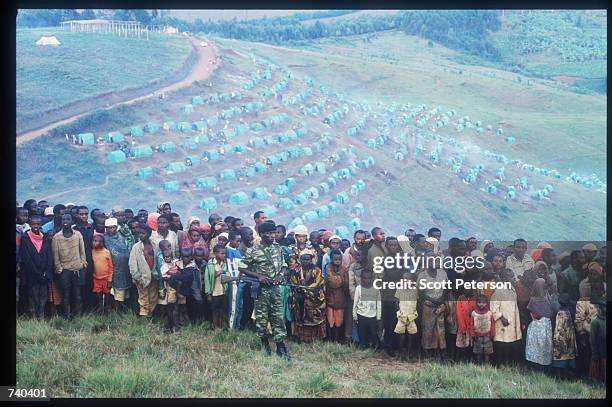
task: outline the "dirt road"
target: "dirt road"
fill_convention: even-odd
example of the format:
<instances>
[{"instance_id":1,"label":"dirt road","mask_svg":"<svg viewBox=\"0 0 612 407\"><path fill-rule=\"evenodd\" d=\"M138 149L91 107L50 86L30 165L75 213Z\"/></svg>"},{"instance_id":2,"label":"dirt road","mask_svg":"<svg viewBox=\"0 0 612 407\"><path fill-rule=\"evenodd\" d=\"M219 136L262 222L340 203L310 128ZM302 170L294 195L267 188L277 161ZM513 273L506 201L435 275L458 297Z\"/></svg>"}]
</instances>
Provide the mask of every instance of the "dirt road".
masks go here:
<instances>
[{"instance_id":1,"label":"dirt road","mask_svg":"<svg viewBox=\"0 0 612 407\"><path fill-rule=\"evenodd\" d=\"M203 48L200 44L204 39L195 37L191 37L191 41L198 51L198 60L187 77L182 80L162 88L155 90L154 92L171 92L190 85L195 81L207 79L219 65L217 48L207 40L208 46ZM24 133L16 137L16 144L18 145L26 141L32 140L45 134L50 130L56 127L70 123L77 119L90 113L86 112L63 120L52 123L42 128ZM129 105L155 96L153 92L148 94L119 102L104 108L110 109L123 104ZM214 60L214 64L210 63Z\"/></svg>"}]
</instances>

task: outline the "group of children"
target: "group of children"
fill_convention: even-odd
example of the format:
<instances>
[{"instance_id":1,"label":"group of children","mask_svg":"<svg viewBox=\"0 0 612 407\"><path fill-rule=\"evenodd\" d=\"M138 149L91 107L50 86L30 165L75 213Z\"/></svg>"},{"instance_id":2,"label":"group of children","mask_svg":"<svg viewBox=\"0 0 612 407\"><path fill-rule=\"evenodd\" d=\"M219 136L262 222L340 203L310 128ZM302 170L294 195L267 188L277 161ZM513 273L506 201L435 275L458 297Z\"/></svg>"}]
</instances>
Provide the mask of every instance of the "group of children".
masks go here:
<instances>
[{"instance_id":1,"label":"group of children","mask_svg":"<svg viewBox=\"0 0 612 407\"><path fill-rule=\"evenodd\" d=\"M500 250L487 240L479 245L474 237L449 239L447 250L441 249L441 230L432 227L425 236L410 229L403 235L387 238L382 228L355 231L352 243L326 230L310 231L300 225L287 234L283 225L277 225L276 241L281 247L289 270L285 280L301 287L281 286L284 319L290 336L299 343L322 339L384 349L391 356L410 361L420 358L443 360L474 360L504 364L527 361L531 366L566 377L587 376L606 382L606 311L605 292L606 246L598 249L592 243L559 258L549 244L542 242L530 255L526 255L527 243L521 239ZM56 306L61 305L61 313L68 318L82 310L108 312L112 303L117 311L127 311L131 305L142 318L162 318L170 332L186 324L209 320L212 328L241 329L254 326L253 303L257 288L238 279L237 262L247 250L259 242L258 226L269 221L261 210L254 213L255 227L244 227L241 219L211 214L207 224L191 216L184 229L179 215L172 212L169 203L160 203L156 213L115 208L109 215L95 208L90 222L86 206L58 205L47 211L30 201L17 210L17 308L38 318L57 313ZM443 257L484 256L484 267L458 269L432 265L409 269L385 266L382 274L372 271L376 257L392 257L403 254L430 259ZM468 289L419 283L455 282L458 278L474 282L506 282L503 288ZM374 284L377 278L384 283L415 282L416 288L391 288Z\"/></svg>"}]
</instances>

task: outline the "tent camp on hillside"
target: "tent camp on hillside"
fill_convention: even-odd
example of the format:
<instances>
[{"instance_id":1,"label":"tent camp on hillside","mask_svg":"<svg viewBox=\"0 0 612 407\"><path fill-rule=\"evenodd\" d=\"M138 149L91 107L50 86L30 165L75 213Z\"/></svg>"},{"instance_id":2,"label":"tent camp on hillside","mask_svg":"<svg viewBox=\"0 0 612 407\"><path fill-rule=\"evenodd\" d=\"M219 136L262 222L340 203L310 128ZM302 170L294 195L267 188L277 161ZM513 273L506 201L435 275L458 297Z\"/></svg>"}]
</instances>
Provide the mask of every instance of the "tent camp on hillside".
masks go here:
<instances>
[{"instance_id":1,"label":"tent camp on hillside","mask_svg":"<svg viewBox=\"0 0 612 407\"><path fill-rule=\"evenodd\" d=\"M43 46L50 46L48 45L56 46L61 45L60 41L54 36L48 36L50 37L45 36L41 36L41 37L37 42L36 40L36 45Z\"/></svg>"}]
</instances>

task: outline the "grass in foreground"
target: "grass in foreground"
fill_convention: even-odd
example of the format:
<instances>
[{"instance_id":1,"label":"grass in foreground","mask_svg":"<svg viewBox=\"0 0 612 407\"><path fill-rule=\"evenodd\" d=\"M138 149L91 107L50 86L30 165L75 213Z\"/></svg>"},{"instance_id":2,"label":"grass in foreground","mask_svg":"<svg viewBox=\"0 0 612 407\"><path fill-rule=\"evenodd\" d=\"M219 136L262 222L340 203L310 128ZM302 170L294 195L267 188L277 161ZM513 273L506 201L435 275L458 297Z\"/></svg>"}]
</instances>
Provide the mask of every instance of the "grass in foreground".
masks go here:
<instances>
[{"instance_id":1,"label":"grass in foreground","mask_svg":"<svg viewBox=\"0 0 612 407\"><path fill-rule=\"evenodd\" d=\"M40 321L18 318L16 325L16 380L19 387L45 387L52 397L307 397L430 398L606 398L606 387L582 382L561 382L542 374L515 367L501 368L477 366L470 364L442 365L436 363L404 364L389 360L376 352L356 350L347 346L327 343L305 345L287 344L293 360L286 361L275 356L268 357L260 350L258 338L252 332L210 331L208 324L187 327L173 335L163 333L161 323L140 321L131 315L114 315L106 316L88 315L69 321L58 319Z\"/></svg>"}]
</instances>

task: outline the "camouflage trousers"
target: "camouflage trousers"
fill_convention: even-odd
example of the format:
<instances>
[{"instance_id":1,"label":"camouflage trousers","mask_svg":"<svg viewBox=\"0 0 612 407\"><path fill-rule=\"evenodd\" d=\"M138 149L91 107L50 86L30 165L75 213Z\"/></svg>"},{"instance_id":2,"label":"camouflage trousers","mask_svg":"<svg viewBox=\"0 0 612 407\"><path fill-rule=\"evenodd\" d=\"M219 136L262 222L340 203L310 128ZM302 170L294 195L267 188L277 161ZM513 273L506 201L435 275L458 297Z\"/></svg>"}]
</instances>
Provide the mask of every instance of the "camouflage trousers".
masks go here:
<instances>
[{"instance_id":1,"label":"camouflage trousers","mask_svg":"<svg viewBox=\"0 0 612 407\"><path fill-rule=\"evenodd\" d=\"M268 332L268 322L271 326L273 339L276 342L283 341L287 335L283 317L283 309L281 293L278 286L269 287L261 286L257 299L255 301L255 318L256 332L257 336L262 338L267 336Z\"/></svg>"}]
</instances>

